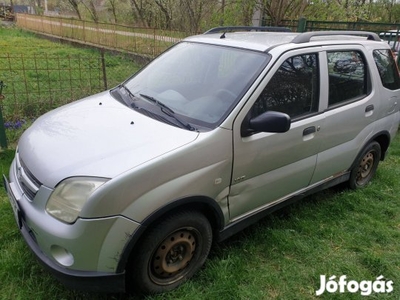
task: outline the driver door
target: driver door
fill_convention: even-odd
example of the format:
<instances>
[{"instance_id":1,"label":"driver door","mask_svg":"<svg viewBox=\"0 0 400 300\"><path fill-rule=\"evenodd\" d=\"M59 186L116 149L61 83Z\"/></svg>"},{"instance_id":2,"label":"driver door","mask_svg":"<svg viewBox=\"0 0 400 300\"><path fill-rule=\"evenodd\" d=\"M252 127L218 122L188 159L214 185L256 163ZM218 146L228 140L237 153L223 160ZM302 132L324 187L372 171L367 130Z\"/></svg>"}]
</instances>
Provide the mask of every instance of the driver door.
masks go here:
<instances>
[{"instance_id":1,"label":"driver door","mask_svg":"<svg viewBox=\"0 0 400 300\"><path fill-rule=\"evenodd\" d=\"M323 114L319 112L320 90L319 57L318 52L306 52L298 50L283 55L267 75L262 83L256 90L254 99L247 103L234 124L234 155L233 172L229 202L230 216L232 220L238 219L268 207L284 200L293 193L308 186L315 169L320 140L319 131L324 121ZM288 114L292 121L291 128L286 133L276 133L258 132L246 134L246 127L251 119L269 110L282 112Z\"/></svg>"}]
</instances>

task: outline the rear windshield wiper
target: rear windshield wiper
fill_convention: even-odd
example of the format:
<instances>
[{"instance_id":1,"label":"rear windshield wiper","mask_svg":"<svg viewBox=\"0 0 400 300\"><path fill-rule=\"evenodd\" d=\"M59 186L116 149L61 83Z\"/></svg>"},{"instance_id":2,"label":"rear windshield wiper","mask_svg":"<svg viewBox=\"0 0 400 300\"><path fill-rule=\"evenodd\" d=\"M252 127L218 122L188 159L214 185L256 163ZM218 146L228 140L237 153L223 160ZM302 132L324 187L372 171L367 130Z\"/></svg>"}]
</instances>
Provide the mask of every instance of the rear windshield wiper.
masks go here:
<instances>
[{"instance_id":1,"label":"rear windshield wiper","mask_svg":"<svg viewBox=\"0 0 400 300\"><path fill-rule=\"evenodd\" d=\"M159 101L155 98L151 96L144 94L140 94L140 96L150 101L160 107L161 111L170 117L174 118L177 122L185 128L191 131L193 131L196 129L193 127L188 123L182 120L178 117L176 116L174 111L169 107L163 103Z\"/></svg>"}]
</instances>

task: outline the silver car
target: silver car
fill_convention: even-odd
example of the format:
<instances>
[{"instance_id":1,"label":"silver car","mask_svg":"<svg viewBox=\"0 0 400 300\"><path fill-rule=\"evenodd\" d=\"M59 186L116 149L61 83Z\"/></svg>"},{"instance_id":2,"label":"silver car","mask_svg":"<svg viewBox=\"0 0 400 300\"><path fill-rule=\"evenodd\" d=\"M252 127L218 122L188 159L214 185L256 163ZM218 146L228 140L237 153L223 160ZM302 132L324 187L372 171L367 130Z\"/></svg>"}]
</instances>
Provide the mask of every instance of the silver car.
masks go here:
<instances>
[{"instance_id":1,"label":"silver car","mask_svg":"<svg viewBox=\"0 0 400 300\"><path fill-rule=\"evenodd\" d=\"M156 293L171 290L192 276L204 264L213 241L223 240L274 210L312 193L346 181L352 189L366 186L376 171L379 161L383 160L399 125L400 78L389 46L374 33L362 32L310 32L306 33L268 32L233 32L223 29L187 38L164 53L139 72L115 88L59 108L40 117L21 137L8 179L4 176L5 184L18 226L27 243L39 259L67 286L89 290L116 291L134 290L146 293Z\"/></svg>"}]
</instances>

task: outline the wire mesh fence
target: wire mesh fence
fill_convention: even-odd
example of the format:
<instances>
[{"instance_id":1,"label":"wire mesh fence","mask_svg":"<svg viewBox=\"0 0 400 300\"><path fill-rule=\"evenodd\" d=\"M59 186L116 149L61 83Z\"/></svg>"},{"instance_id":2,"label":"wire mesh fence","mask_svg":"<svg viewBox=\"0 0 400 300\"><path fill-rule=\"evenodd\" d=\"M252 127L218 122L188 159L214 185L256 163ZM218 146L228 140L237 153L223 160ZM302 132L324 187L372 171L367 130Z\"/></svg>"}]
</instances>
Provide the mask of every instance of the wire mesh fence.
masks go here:
<instances>
[{"instance_id":1,"label":"wire mesh fence","mask_svg":"<svg viewBox=\"0 0 400 300\"><path fill-rule=\"evenodd\" d=\"M3 83L3 118L11 120L26 118L33 118L51 109L89 94L95 93L105 89L105 75L103 72L101 55L97 57L51 55L26 55L20 54L18 55L9 54L5 55L0 55L0 72Z\"/></svg>"},{"instance_id":2,"label":"wire mesh fence","mask_svg":"<svg viewBox=\"0 0 400 300\"><path fill-rule=\"evenodd\" d=\"M23 118L34 118L49 110L77 99L102 91L119 83L136 71L138 67L136 63L124 56L106 55L102 51L95 55L87 55L37 54L0 54L0 67L1 105L5 121L11 121Z\"/></svg>"},{"instance_id":3,"label":"wire mesh fence","mask_svg":"<svg viewBox=\"0 0 400 300\"><path fill-rule=\"evenodd\" d=\"M105 47L112 49L123 50L149 57L154 57L188 35L182 32L152 28L142 28L116 24L98 23L89 21L39 15L21 14L17 14L17 26L24 29L49 35L93 45Z\"/></svg>"},{"instance_id":4,"label":"wire mesh fence","mask_svg":"<svg viewBox=\"0 0 400 300\"><path fill-rule=\"evenodd\" d=\"M10 143L19 135L18 130L28 126L37 117L50 110L73 101L102 91L115 86L136 72L140 66L131 56L121 53L109 53L102 50L93 52L93 54L87 55L62 53L56 54L48 54L45 48L43 52L31 54L27 53L6 53L0 54L0 113L0 123L1 147L6 146L5 135Z\"/></svg>"}]
</instances>

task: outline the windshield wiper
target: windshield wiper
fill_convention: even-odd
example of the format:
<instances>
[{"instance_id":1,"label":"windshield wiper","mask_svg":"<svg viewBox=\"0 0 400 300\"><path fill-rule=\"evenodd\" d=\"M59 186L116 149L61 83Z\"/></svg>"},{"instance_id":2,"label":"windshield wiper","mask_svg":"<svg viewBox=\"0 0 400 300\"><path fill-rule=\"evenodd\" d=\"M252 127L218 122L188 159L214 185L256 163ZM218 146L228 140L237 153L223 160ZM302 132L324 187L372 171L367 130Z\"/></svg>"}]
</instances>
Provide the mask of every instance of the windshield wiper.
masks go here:
<instances>
[{"instance_id":1,"label":"windshield wiper","mask_svg":"<svg viewBox=\"0 0 400 300\"><path fill-rule=\"evenodd\" d=\"M174 111L169 107L163 103L159 101L155 98L151 96L144 94L140 94L140 96L150 101L160 107L161 111L170 117L174 118L177 122L185 128L191 131L193 131L196 129L193 127L188 123L182 120L178 117L176 116Z\"/></svg>"},{"instance_id":2,"label":"windshield wiper","mask_svg":"<svg viewBox=\"0 0 400 300\"><path fill-rule=\"evenodd\" d=\"M128 102L124 100L125 103L131 107L135 109L137 109L138 108L136 104L134 103L137 99L132 93L124 84L120 84L119 87L123 89L125 92L121 94L126 95L128 95L130 100L128 104Z\"/></svg>"}]
</instances>

